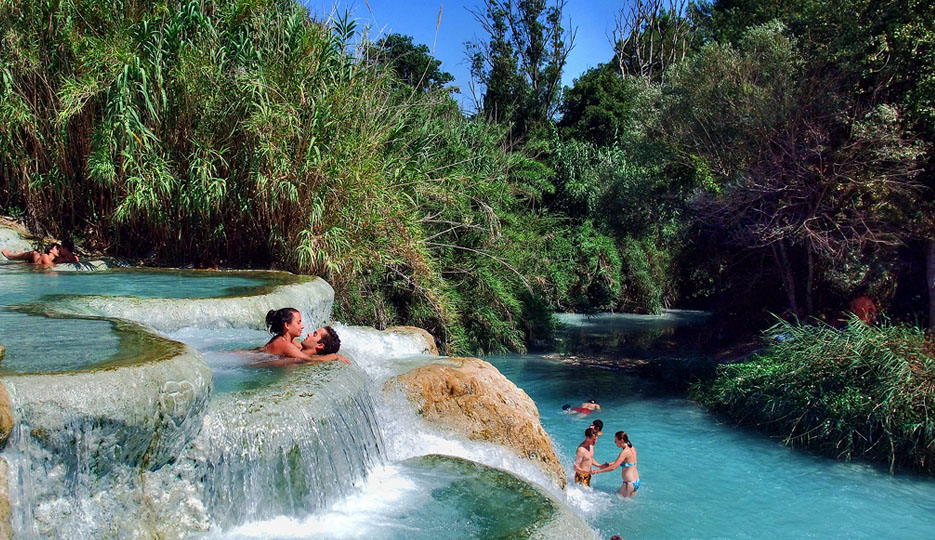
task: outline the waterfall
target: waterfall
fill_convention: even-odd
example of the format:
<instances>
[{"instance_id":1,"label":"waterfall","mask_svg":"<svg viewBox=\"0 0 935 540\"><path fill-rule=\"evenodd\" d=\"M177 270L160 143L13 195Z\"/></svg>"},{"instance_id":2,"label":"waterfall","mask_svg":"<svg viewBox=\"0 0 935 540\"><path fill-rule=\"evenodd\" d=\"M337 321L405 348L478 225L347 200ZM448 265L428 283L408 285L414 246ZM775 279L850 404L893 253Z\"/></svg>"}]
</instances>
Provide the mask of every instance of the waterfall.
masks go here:
<instances>
[{"instance_id":1,"label":"waterfall","mask_svg":"<svg viewBox=\"0 0 935 540\"><path fill-rule=\"evenodd\" d=\"M262 282L243 296L212 298L159 298L192 290L195 297L216 290L168 280L165 273L129 270L90 275L50 272L58 287L49 295L33 287L4 291L4 307L16 306L17 316L40 329L52 321L40 316L107 320L111 325L97 325L94 336L82 330L69 348L56 347L50 351L95 351L106 360L77 365L52 357L29 373L4 372L0 380L9 395L8 406L15 424L0 454L0 503L9 500L12 530L16 538L123 539L182 538L201 533L233 537L271 522L316 523L342 510L349 499L356 500L355 519L368 519L375 488L386 473L397 474L398 494L414 493L429 509L410 507L408 497L385 506L383 519L400 533L389 538L432 537L437 516L452 516L460 523L484 524L494 516L484 509L486 496L507 497L518 488L534 508L545 509L519 527L535 536L568 537L549 533L556 523L579 533L588 529L546 491L491 467L504 468L540 484L544 478L536 466L496 445L462 440L425 425L402 395L384 395L383 383L391 377L430 363L444 363L423 331L404 328L384 331L335 324L352 366L336 362L273 368L256 367L249 349L263 343L266 311L291 305L301 311L309 330L328 321L334 292L325 281L273 273L216 273ZM449 454L481 462L450 468L451 457L436 457L414 467L408 460L429 453ZM119 351L102 353L101 344L109 332L118 336ZM362 537L383 536L383 525L376 522L349 530L369 530ZM0 225L0 242L17 241ZM18 351L35 343L25 338L14 342ZM462 473L477 477L479 481L461 482Z\"/></svg>"},{"instance_id":2,"label":"waterfall","mask_svg":"<svg viewBox=\"0 0 935 540\"><path fill-rule=\"evenodd\" d=\"M325 507L365 477L371 467L384 459L383 441L377 423L369 378L358 369L341 364L330 363L298 367L282 384L244 392L223 394L213 401L204 421L204 428L186 458L193 462L197 476L203 478L203 500L214 523L223 528L253 520L268 519L278 515L302 516Z\"/></svg>"}]
</instances>

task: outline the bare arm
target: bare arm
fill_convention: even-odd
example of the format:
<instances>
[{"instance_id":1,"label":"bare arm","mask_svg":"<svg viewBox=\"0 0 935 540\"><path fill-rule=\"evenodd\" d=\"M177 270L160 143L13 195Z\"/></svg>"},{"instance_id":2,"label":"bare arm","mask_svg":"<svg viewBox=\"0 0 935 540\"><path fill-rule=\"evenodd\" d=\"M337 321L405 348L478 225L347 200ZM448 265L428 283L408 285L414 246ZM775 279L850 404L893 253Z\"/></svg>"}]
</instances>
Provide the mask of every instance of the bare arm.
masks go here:
<instances>
[{"instance_id":1,"label":"bare arm","mask_svg":"<svg viewBox=\"0 0 935 540\"><path fill-rule=\"evenodd\" d=\"M350 360L344 356L338 353L330 353L332 354L318 355L312 355L313 361L320 362L339 361L349 365L351 364Z\"/></svg>"},{"instance_id":2,"label":"bare arm","mask_svg":"<svg viewBox=\"0 0 935 540\"><path fill-rule=\"evenodd\" d=\"M596 473L600 473L612 471L618 468L624 461L624 456L625 450L621 450L616 460L603 466L597 465L601 469L592 472Z\"/></svg>"},{"instance_id":3,"label":"bare arm","mask_svg":"<svg viewBox=\"0 0 935 540\"><path fill-rule=\"evenodd\" d=\"M292 341L274 339L263 348L265 352L279 356L298 359L304 361L312 362L316 360L304 352ZM288 362L292 363L296 362Z\"/></svg>"}]
</instances>

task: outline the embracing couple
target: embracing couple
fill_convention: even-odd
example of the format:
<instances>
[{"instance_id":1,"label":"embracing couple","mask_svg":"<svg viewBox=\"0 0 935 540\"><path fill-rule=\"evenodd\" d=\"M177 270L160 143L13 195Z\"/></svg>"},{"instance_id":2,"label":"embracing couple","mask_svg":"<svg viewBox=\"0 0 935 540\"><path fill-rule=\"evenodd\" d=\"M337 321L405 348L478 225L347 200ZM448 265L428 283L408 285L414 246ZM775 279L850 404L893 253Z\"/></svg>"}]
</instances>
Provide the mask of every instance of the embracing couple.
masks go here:
<instances>
[{"instance_id":1,"label":"embracing couple","mask_svg":"<svg viewBox=\"0 0 935 540\"><path fill-rule=\"evenodd\" d=\"M301 313L294 308L287 307L277 310L270 310L265 318L269 330L273 335L269 342L261 349L265 352L280 357L280 359L262 363L265 365L288 365L301 363L334 361L335 360L350 364L349 360L342 355L337 353L340 347L340 339L334 329L329 326L322 327L308 334L304 340L298 341L304 329Z\"/></svg>"}]
</instances>

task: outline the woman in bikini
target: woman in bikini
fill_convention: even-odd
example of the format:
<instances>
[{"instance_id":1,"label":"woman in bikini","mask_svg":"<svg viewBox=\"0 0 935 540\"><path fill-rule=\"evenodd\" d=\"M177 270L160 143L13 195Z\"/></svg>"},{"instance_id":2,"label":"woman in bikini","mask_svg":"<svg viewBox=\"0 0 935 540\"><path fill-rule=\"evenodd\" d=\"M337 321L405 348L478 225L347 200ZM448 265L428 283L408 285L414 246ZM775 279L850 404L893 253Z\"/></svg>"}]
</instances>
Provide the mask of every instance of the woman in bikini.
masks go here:
<instances>
[{"instance_id":1,"label":"woman in bikini","mask_svg":"<svg viewBox=\"0 0 935 540\"><path fill-rule=\"evenodd\" d=\"M599 473L612 471L619 467L622 467L622 477L623 483L618 493L624 497L630 497L634 495L640 486L639 474L637 468L637 454L631 442L629 441L627 433L623 431L618 431L615 435L615 444L621 450L616 460L599 469L591 472L595 474Z\"/></svg>"},{"instance_id":2,"label":"woman in bikini","mask_svg":"<svg viewBox=\"0 0 935 540\"><path fill-rule=\"evenodd\" d=\"M320 362L336 360L346 363L351 363L341 354L318 354L310 355L294 342L300 337L304 329L301 313L294 308L287 307L277 310L270 310L265 318L270 332L274 335L262 349L264 352L289 359L281 361L265 362L264 365L283 365L307 362Z\"/></svg>"}]
</instances>

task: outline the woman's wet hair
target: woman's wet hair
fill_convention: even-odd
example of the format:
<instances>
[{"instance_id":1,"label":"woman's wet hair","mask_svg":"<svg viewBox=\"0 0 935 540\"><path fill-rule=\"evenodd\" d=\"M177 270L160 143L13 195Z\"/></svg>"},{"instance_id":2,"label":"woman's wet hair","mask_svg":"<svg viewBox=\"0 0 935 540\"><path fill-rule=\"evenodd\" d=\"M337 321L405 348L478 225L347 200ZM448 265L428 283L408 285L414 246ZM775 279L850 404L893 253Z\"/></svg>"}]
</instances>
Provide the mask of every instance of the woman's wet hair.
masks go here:
<instances>
[{"instance_id":1,"label":"woman's wet hair","mask_svg":"<svg viewBox=\"0 0 935 540\"><path fill-rule=\"evenodd\" d=\"M60 244L55 243L50 245L45 248L44 253L49 254L50 254L53 249L57 248L61 248Z\"/></svg>"},{"instance_id":2,"label":"woman's wet hair","mask_svg":"<svg viewBox=\"0 0 935 540\"><path fill-rule=\"evenodd\" d=\"M285 331L285 325L292 322L293 318L299 312L295 308L287 307L277 310L271 310L267 313L266 320L268 331L275 335L283 335Z\"/></svg>"},{"instance_id":3,"label":"woman's wet hair","mask_svg":"<svg viewBox=\"0 0 935 540\"><path fill-rule=\"evenodd\" d=\"M339 336L333 328L329 326L326 326L322 328L324 332L319 341L322 346L321 354L330 354L337 353L340 348L341 342Z\"/></svg>"},{"instance_id":4,"label":"woman's wet hair","mask_svg":"<svg viewBox=\"0 0 935 540\"><path fill-rule=\"evenodd\" d=\"M632 443L629 441L627 433L623 431L618 431L615 435L616 439L620 440L631 448L633 447Z\"/></svg>"}]
</instances>

